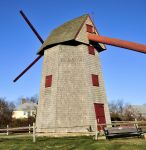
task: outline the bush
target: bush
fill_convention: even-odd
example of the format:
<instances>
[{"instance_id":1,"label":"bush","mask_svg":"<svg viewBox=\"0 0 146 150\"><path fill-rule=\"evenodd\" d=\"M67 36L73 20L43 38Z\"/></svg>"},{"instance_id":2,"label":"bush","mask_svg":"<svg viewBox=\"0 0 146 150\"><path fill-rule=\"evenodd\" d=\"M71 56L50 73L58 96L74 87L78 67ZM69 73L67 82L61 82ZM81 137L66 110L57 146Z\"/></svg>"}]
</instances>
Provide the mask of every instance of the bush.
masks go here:
<instances>
[{"instance_id":1,"label":"bush","mask_svg":"<svg viewBox=\"0 0 146 150\"><path fill-rule=\"evenodd\" d=\"M12 122L12 113L15 107L16 106L12 103L5 100L7 99L3 98L0 98L0 128L4 128L5 127Z\"/></svg>"},{"instance_id":2,"label":"bush","mask_svg":"<svg viewBox=\"0 0 146 150\"><path fill-rule=\"evenodd\" d=\"M16 119L12 119L12 122L8 125L11 127L22 127L29 126L30 123L31 127L35 121L35 118L33 117L28 117L30 118Z\"/></svg>"}]
</instances>

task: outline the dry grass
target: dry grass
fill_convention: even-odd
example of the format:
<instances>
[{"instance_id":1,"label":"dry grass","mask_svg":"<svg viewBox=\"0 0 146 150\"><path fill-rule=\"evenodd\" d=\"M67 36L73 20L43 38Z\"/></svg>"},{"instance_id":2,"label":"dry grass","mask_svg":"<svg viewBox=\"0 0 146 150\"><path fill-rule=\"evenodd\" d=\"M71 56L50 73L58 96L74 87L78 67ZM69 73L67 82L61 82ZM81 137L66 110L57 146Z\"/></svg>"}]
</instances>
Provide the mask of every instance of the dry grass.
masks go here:
<instances>
[{"instance_id":1,"label":"dry grass","mask_svg":"<svg viewBox=\"0 0 146 150\"><path fill-rule=\"evenodd\" d=\"M100 150L145 150L146 148L146 140L138 138L127 138L123 139L105 140L93 141L92 137L69 137L59 138L39 137L37 138L37 142L35 143L32 142L32 137L24 136L26 137L18 137L12 136L10 135L8 139L5 135L2 139L0 135L0 149L3 150L47 150L97 150L95 149Z\"/></svg>"}]
</instances>

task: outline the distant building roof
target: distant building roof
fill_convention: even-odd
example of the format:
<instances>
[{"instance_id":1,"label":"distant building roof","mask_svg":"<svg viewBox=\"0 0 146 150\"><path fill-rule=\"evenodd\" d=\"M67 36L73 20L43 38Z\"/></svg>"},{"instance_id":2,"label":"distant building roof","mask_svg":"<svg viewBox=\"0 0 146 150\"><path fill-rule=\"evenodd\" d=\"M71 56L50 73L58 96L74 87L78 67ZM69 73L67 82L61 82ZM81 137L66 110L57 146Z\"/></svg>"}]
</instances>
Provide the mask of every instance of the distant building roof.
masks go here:
<instances>
[{"instance_id":1,"label":"distant building roof","mask_svg":"<svg viewBox=\"0 0 146 150\"><path fill-rule=\"evenodd\" d=\"M146 105L132 105L133 108L137 110L137 111L143 115L146 115Z\"/></svg>"},{"instance_id":2,"label":"distant building roof","mask_svg":"<svg viewBox=\"0 0 146 150\"><path fill-rule=\"evenodd\" d=\"M20 111L25 111L36 110L37 106L37 104L32 102L28 102L24 103L18 106L15 110Z\"/></svg>"}]
</instances>

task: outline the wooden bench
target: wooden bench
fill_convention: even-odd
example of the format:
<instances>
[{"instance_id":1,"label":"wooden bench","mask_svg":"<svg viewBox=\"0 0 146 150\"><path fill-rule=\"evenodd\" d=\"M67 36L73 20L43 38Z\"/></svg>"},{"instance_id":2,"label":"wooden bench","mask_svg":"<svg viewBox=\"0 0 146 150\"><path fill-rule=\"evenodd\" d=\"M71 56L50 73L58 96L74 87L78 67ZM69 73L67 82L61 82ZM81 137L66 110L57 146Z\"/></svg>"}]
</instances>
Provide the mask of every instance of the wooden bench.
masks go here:
<instances>
[{"instance_id":1,"label":"wooden bench","mask_svg":"<svg viewBox=\"0 0 146 150\"><path fill-rule=\"evenodd\" d=\"M130 137L135 136L140 137L141 137L141 136L143 133L141 129L136 127L137 126L131 126L133 127L129 126L131 127L125 126L121 126L119 127L106 127L105 126L104 131L106 138L107 139L115 138Z\"/></svg>"}]
</instances>

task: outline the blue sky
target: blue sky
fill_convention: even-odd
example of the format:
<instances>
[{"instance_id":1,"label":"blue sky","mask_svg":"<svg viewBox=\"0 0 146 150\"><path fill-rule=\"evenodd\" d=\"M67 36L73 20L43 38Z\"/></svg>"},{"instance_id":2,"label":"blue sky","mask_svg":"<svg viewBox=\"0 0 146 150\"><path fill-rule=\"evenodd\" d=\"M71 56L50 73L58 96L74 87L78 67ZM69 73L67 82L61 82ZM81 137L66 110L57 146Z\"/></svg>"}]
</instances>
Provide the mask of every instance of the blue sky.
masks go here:
<instances>
[{"instance_id":1,"label":"blue sky","mask_svg":"<svg viewBox=\"0 0 146 150\"><path fill-rule=\"evenodd\" d=\"M83 0L72 0L74 1L64 0L61 1L57 0L12 0L1 0L0 3L0 51L1 52L0 59L0 97L5 97L10 101L16 102L20 96L31 96L39 93L42 64L43 58L25 74L18 82L14 83L12 81L32 60L36 58L36 53L41 44L34 34L32 32L19 14L19 10L22 9L43 38L45 40L51 31L58 26L67 21L86 13L93 14L90 16L94 19L95 24L101 35L133 41L146 44L146 1L144 0ZM138 104L146 103L146 54L135 52L128 50L110 46L107 46L107 50L101 53L100 56L104 78L108 101L123 99L125 103Z\"/></svg>"}]
</instances>

